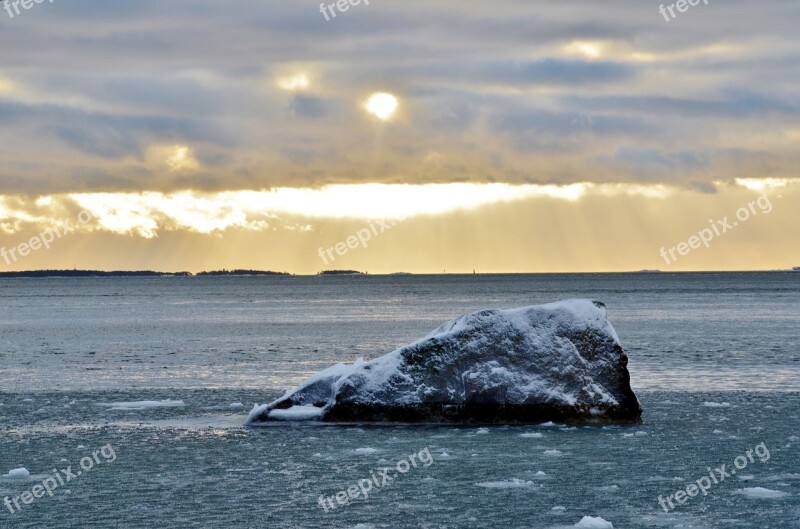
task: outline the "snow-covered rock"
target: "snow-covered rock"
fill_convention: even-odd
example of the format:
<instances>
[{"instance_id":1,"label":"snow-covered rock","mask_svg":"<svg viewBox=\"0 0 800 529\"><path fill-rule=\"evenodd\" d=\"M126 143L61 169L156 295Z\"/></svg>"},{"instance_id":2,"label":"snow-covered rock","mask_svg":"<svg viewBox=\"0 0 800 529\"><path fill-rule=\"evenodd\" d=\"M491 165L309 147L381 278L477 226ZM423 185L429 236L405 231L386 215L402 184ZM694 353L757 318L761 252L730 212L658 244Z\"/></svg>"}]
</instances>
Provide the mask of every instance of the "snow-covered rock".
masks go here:
<instances>
[{"instance_id":1,"label":"snow-covered rock","mask_svg":"<svg viewBox=\"0 0 800 529\"><path fill-rule=\"evenodd\" d=\"M441 326L422 339L369 362L360 359L353 365L339 364L320 372L272 403L255 408L247 419L250 424L279 420L318 420L332 422L446 422L513 423L638 421L642 412L639 403L631 388L626 357L602 303L585 300L571 300L551 304L508 310L486 310L466 315Z\"/></svg>"}]
</instances>

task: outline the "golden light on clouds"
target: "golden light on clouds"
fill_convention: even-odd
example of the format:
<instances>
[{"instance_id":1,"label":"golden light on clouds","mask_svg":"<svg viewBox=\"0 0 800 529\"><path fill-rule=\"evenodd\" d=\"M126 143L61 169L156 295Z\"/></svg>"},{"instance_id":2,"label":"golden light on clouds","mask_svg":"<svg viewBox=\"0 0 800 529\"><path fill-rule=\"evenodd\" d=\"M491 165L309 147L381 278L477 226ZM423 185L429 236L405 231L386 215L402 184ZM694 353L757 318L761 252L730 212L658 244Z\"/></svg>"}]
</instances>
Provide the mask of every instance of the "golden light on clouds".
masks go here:
<instances>
[{"instance_id":1,"label":"golden light on clouds","mask_svg":"<svg viewBox=\"0 0 800 529\"><path fill-rule=\"evenodd\" d=\"M16 90L16 85L13 80L7 78L0 75L0 94L10 93Z\"/></svg>"},{"instance_id":2,"label":"golden light on clouds","mask_svg":"<svg viewBox=\"0 0 800 529\"><path fill-rule=\"evenodd\" d=\"M194 155L193 150L189 147L185 145L177 145L170 148L165 162L172 172L181 172L197 170L200 166Z\"/></svg>"},{"instance_id":3,"label":"golden light on clouds","mask_svg":"<svg viewBox=\"0 0 800 529\"><path fill-rule=\"evenodd\" d=\"M798 183L798 179L786 178L770 178L754 179L736 178L736 184L752 191L765 192L772 191L780 188L784 188L790 185Z\"/></svg>"},{"instance_id":4,"label":"golden light on clouds","mask_svg":"<svg viewBox=\"0 0 800 529\"><path fill-rule=\"evenodd\" d=\"M271 221L284 217L316 219L363 221L378 218L405 219L474 210L498 204L537 200L574 204L587 200L627 197L642 200L661 201L693 193L689 190L663 185L577 183L564 185L546 184L515 185L502 183L451 183L447 184L338 184L315 188L276 188L269 190L251 190L208 192L192 191L127 193L81 193L44 195L27 204L18 197L0 196L0 218L6 232L14 232L14 223L37 223L45 225L63 220L63 213L77 207L91 213L96 222L95 229L120 234L136 234L146 238L155 237L159 229L185 230L206 234L237 228L257 231L269 228ZM733 185L717 183L724 192L775 193L786 188L800 188L800 179L771 178L767 179L737 179Z\"/></svg>"},{"instance_id":5,"label":"golden light on clouds","mask_svg":"<svg viewBox=\"0 0 800 529\"><path fill-rule=\"evenodd\" d=\"M277 85L284 90L293 92L307 90L310 86L310 81L309 77L306 73L298 72L290 75L279 77L277 81Z\"/></svg>"},{"instance_id":6,"label":"golden light on clouds","mask_svg":"<svg viewBox=\"0 0 800 529\"><path fill-rule=\"evenodd\" d=\"M92 218L71 241L19 264L17 268L90 266L99 255L106 268L150 268L168 270L193 270L237 266L314 273L321 268L316 252L340 242L368 224L382 218L393 227L363 251L347 254L336 266L379 273L399 271L421 272L478 270L482 272L635 270L659 268L673 270L767 269L800 266L800 249L791 242L800 219L800 179L774 179L719 182L715 193L663 185L579 183L564 185L527 185L460 183L425 185L383 184L339 184L316 188L276 188L269 190L82 193L43 195L33 199L13 195L0 195L0 229L6 246L25 241L42 230L76 218L84 210ZM763 211L733 232L667 269L658 249L675 245L708 225L708 219L729 216L766 193L769 197L772 212Z\"/></svg>"},{"instance_id":7,"label":"golden light on clouds","mask_svg":"<svg viewBox=\"0 0 800 529\"><path fill-rule=\"evenodd\" d=\"M574 41L562 47L562 51L569 55L575 55L582 56L587 58L596 59L601 56L604 44L599 42L579 41Z\"/></svg>"},{"instance_id":8,"label":"golden light on clouds","mask_svg":"<svg viewBox=\"0 0 800 529\"><path fill-rule=\"evenodd\" d=\"M397 98L392 94L384 92L379 92L371 95L365 103L365 107L368 112L383 121L388 121L392 119L399 105Z\"/></svg>"}]
</instances>

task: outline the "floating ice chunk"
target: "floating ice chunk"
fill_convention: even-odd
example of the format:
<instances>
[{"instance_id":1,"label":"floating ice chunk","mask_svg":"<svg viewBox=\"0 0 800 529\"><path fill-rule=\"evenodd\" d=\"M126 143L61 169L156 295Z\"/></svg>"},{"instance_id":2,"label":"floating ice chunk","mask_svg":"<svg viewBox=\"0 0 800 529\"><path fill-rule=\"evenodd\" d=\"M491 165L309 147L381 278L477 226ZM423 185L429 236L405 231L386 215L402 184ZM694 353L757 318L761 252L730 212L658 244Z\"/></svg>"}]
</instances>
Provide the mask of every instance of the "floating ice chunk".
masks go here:
<instances>
[{"instance_id":1,"label":"floating ice chunk","mask_svg":"<svg viewBox=\"0 0 800 529\"><path fill-rule=\"evenodd\" d=\"M98 403L99 406L109 407L113 411L121 411L142 410L151 408L170 407L182 407L186 405L182 400L178 400L166 399L167 400L155 401L144 401L122 402Z\"/></svg>"},{"instance_id":2,"label":"floating ice chunk","mask_svg":"<svg viewBox=\"0 0 800 529\"><path fill-rule=\"evenodd\" d=\"M547 474L545 472L541 471L537 471L536 475L539 476L546 476Z\"/></svg>"},{"instance_id":3,"label":"floating ice chunk","mask_svg":"<svg viewBox=\"0 0 800 529\"><path fill-rule=\"evenodd\" d=\"M525 438L542 438L544 434L537 432L528 432L530 433L526 433L520 434L520 437Z\"/></svg>"},{"instance_id":4,"label":"floating ice chunk","mask_svg":"<svg viewBox=\"0 0 800 529\"><path fill-rule=\"evenodd\" d=\"M731 406L731 404L727 402L722 402L720 403L711 401L707 401L703 403L705 407L714 408L727 408Z\"/></svg>"},{"instance_id":5,"label":"floating ice chunk","mask_svg":"<svg viewBox=\"0 0 800 529\"><path fill-rule=\"evenodd\" d=\"M613 524L607 521L600 517L584 516L574 527L578 529L613 529Z\"/></svg>"},{"instance_id":6,"label":"floating ice chunk","mask_svg":"<svg viewBox=\"0 0 800 529\"><path fill-rule=\"evenodd\" d=\"M598 487L595 489L601 492L614 492L618 490L619 490L619 486L614 484L611 485Z\"/></svg>"},{"instance_id":7,"label":"floating ice chunk","mask_svg":"<svg viewBox=\"0 0 800 529\"><path fill-rule=\"evenodd\" d=\"M555 449L553 450L546 450L544 451L544 455L551 456L558 456L562 455L562 452L559 450Z\"/></svg>"},{"instance_id":8,"label":"floating ice chunk","mask_svg":"<svg viewBox=\"0 0 800 529\"><path fill-rule=\"evenodd\" d=\"M527 481L515 478L509 480L503 481L495 481L476 483L476 487L477 486L485 488L498 489L525 488L533 486L535 484L531 481Z\"/></svg>"},{"instance_id":9,"label":"floating ice chunk","mask_svg":"<svg viewBox=\"0 0 800 529\"><path fill-rule=\"evenodd\" d=\"M487 428L480 428L474 433L479 434L489 434L489 429Z\"/></svg>"},{"instance_id":10,"label":"floating ice chunk","mask_svg":"<svg viewBox=\"0 0 800 529\"><path fill-rule=\"evenodd\" d=\"M234 402L229 405L230 408L243 408L245 407L243 403L239 402Z\"/></svg>"},{"instance_id":11,"label":"floating ice chunk","mask_svg":"<svg viewBox=\"0 0 800 529\"><path fill-rule=\"evenodd\" d=\"M566 508L562 506L553 506L555 507L551 508L551 511L558 514L563 514L566 510Z\"/></svg>"},{"instance_id":12,"label":"floating ice chunk","mask_svg":"<svg viewBox=\"0 0 800 529\"><path fill-rule=\"evenodd\" d=\"M378 452L379 450L375 448L369 447L365 447L363 448L359 448L355 449L355 452L359 454L373 454Z\"/></svg>"},{"instance_id":13,"label":"floating ice chunk","mask_svg":"<svg viewBox=\"0 0 800 529\"><path fill-rule=\"evenodd\" d=\"M776 490L768 489L760 487L754 487L752 488L745 488L736 490L735 493L749 498L758 499L776 499L785 497L790 495L788 493Z\"/></svg>"},{"instance_id":14,"label":"floating ice chunk","mask_svg":"<svg viewBox=\"0 0 800 529\"><path fill-rule=\"evenodd\" d=\"M274 409L269 412L269 417L271 420L286 421L298 421L311 420L322 417L323 412L323 408L316 407L312 405L305 405L303 406L295 406L285 409Z\"/></svg>"},{"instance_id":15,"label":"floating ice chunk","mask_svg":"<svg viewBox=\"0 0 800 529\"><path fill-rule=\"evenodd\" d=\"M450 456L446 451L442 450L439 457L442 458L449 458Z\"/></svg>"},{"instance_id":16,"label":"floating ice chunk","mask_svg":"<svg viewBox=\"0 0 800 529\"><path fill-rule=\"evenodd\" d=\"M26 468L22 467L21 468L13 469L9 471L6 475L2 476L3 478L14 479L26 479L30 477L30 472Z\"/></svg>"}]
</instances>

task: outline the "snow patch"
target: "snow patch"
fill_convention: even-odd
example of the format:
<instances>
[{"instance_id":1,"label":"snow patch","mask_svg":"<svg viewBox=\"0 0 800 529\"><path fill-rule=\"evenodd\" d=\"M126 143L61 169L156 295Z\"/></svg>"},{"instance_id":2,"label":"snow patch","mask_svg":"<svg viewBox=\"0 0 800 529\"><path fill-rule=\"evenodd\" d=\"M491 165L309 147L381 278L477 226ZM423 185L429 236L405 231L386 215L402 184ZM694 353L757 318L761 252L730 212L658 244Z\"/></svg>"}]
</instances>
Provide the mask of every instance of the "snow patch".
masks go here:
<instances>
[{"instance_id":1,"label":"snow patch","mask_svg":"<svg viewBox=\"0 0 800 529\"><path fill-rule=\"evenodd\" d=\"M295 406L285 409L274 409L269 412L269 418L274 420L283 421L303 421L321 418L323 412L323 408L316 407L312 405L306 405L302 406Z\"/></svg>"}]
</instances>

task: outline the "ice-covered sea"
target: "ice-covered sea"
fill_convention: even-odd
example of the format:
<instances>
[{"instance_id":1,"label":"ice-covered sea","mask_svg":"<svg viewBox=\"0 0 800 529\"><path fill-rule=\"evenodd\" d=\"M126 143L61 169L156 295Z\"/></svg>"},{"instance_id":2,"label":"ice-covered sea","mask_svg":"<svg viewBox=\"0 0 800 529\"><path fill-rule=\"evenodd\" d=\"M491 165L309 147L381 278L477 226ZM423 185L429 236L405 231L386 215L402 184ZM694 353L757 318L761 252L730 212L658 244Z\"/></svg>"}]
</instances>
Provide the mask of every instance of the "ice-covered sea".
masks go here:
<instances>
[{"instance_id":1,"label":"ice-covered sea","mask_svg":"<svg viewBox=\"0 0 800 529\"><path fill-rule=\"evenodd\" d=\"M633 528L800 528L800 273L743 273L739 274L674 274L493 276L416 276L0 280L0 501L8 497L12 506L0 505L0 528L547 528L596 527ZM629 356L633 385L644 407L644 423L629 427L516 426L512 427L278 425L254 429L241 426L253 404L267 402L312 373L334 363L378 356L465 312L489 307L506 308L575 297L602 299ZM382 483L344 505L336 503L336 493L367 482ZM711 473L706 494L674 496ZM658 497L671 498L675 508L665 514ZM431 454L430 464L421 464L419 453Z\"/></svg>"}]
</instances>

